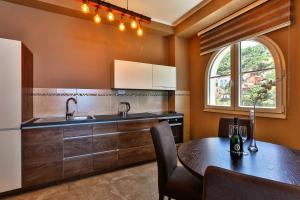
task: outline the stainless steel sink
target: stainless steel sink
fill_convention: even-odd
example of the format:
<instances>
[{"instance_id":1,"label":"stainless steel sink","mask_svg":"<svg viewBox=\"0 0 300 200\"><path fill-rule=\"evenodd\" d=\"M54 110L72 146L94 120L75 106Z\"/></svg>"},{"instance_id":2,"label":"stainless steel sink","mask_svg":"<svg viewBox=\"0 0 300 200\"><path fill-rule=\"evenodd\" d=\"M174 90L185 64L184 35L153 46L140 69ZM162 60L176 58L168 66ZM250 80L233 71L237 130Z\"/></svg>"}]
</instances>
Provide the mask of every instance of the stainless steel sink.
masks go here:
<instances>
[{"instance_id":1,"label":"stainless steel sink","mask_svg":"<svg viewBox=\"0 0 300 200\"><path fill-rule=\"evenodd\" d=\"M92 116L74 116L74 117L69 120L69 121L74 120L89 120L96 119Z\"/></svg>"}]
</instances>

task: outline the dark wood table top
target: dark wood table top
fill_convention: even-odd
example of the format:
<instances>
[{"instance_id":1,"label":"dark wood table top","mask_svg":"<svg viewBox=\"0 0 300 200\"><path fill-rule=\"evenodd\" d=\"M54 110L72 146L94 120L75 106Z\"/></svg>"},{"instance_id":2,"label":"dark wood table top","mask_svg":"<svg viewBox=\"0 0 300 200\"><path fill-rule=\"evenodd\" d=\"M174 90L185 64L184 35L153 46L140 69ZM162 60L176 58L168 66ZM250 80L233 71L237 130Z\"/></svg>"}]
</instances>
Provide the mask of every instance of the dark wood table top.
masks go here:
<instances>
[{"instance_id":1,"label":"dark wood table top","mask_svg":"<svg viewBox=\"0 0 300 200\"><path fill-rule=\"evenodd\" d=\"M279 145L257 141L258 152L245 155L240 159L232 159L229 150L229 139L223 138L204 138L206 139L195 140L182 144L178 150L178 156L181 163L196 176L204 176L205 171L208 166L215 166L223 168L245 174L268 179L276 181L300 186L300 151ZM248 144L245 144L244 148L247 153Z\"/></svg>"}]
</instances>

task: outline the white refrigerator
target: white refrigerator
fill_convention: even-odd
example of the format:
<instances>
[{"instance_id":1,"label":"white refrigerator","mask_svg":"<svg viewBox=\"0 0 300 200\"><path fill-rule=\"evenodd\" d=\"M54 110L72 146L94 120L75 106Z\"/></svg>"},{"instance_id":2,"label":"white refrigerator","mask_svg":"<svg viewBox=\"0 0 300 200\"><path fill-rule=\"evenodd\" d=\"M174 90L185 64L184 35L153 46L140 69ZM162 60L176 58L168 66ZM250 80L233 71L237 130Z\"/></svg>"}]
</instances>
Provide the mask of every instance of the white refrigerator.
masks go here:
<instances>
[{"instance_id":1,"label":"white refrigerator","mask_svg":"<svg viewBox=\"0 0 300 200\"><path fill-rule=\"evenodd\" d=\"M19 41L4 39L0 39L0 193L16 189L21 188L21 134L22 112L22 88L21 84L22 62L22 43Z\"/></svg>"}]
</instances>

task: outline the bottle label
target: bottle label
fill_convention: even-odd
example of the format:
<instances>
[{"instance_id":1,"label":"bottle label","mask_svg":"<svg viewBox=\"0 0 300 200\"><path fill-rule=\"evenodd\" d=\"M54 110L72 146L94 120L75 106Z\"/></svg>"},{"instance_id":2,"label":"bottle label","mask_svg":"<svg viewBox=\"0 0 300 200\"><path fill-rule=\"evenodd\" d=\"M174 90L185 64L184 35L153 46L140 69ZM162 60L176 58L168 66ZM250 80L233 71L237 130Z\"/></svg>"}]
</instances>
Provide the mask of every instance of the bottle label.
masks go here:
<instances>
[{"instance_id":1,"label":"bottle label","mask_svg":"<svg viewBox=\"0 0 300 200\"><path fill-rule=\"evenodd\" d=\"M234 150L237 152L241 151L240 150L240 145L239 144L235 144L234 146Z\"/></svg>"}]
</instances>

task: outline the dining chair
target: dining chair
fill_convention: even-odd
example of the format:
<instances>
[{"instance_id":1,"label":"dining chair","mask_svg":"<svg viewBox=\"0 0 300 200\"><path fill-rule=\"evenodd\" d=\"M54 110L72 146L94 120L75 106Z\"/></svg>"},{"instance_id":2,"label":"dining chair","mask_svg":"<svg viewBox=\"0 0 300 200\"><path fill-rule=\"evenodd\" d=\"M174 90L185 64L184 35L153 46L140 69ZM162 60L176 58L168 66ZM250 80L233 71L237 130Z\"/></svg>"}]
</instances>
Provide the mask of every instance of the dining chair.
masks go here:
<instances>
[{"instance_id":1,"label":"dining chair","mask_svg":"<svg viewBox=\"0 0 300 200\"><path fill-rule=\"evenodd\" d=\"M270 180L252 176L242 174L228 170L212 166L206 168L204 179L203 200L270 200L295 200L300 199L300 187L286 184Z\"/></svg>"},{"instance_id":2,"label":"dining chair","mask_svg":"<svg viewBox=\"0 0 300 200\"><path fill-rule=\"evenodd\" d=\"M163 200L165 196L170 199L172 198L178 200L202 200L202 191L203 187L202 180L198 178L193 175L183 167L177 165L177 152L175 143L171 128L167 121L165 121L158 124L151 128L151 133L156 154L158 170L158 182L159 196L159 200Z\"/></svg>"},{"instance_id":3,"label":"dining chair","mask_svg":"<svg viewBox=\"0 0 300 200\"><path fill-rule=\"evenodd\" d=\"M219 126L218 137L223 137L228 138L229 132L229 126L232 125L233 125L233 118L220 118L219 122ZM250 138L251 131L250 124L250 120L248 119L244 119L240 118L239 121L239 126L245 126L247 127L247 131L248 139Z\"/></svg>"}]
</instances>

